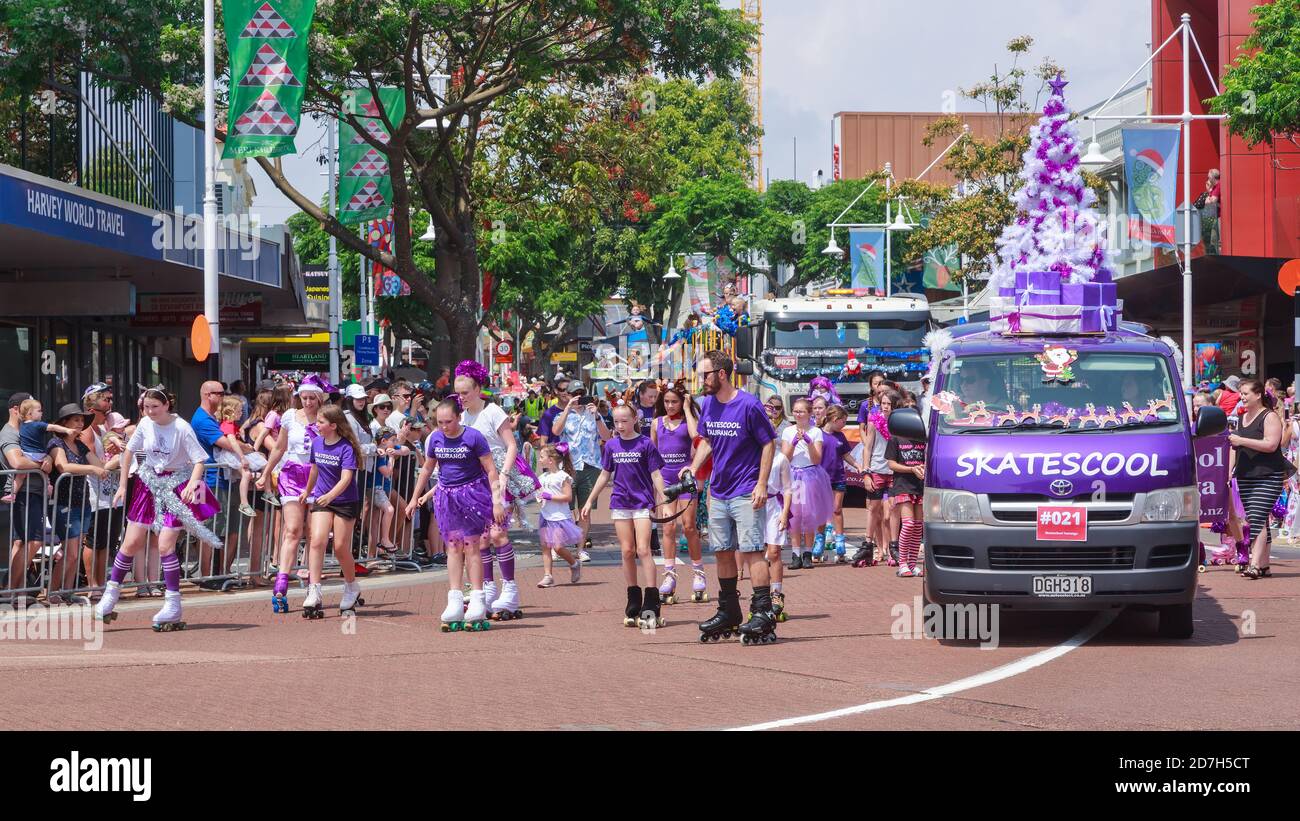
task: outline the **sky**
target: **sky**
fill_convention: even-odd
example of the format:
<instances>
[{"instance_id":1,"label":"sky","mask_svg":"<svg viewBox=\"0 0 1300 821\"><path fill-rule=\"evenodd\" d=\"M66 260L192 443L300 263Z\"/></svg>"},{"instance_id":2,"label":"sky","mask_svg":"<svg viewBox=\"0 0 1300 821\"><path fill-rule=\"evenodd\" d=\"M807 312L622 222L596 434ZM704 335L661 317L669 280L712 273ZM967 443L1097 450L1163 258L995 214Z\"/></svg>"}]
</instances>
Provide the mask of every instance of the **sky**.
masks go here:
<instances>
[{"instance_id":1,"label":"sky","mask_svg":"<svg viewBox=\"0 0 1300 821\"><path fill-rule=\"evenodd\" d=\"M763 62L764 168L769 180L797 178L812 184L819 167L830 177L831 118L837 111L886 111L919 112L940 111L946 94L987 79L995 67L1004 72L1011 62L1004 45L1015 36L1032 35L1035 46L1021 65L1031 68L1047 56L1065 68L1070 82L1065 95L1073 108L1080 109L1107 99L1149 56L1150 0L986 0L977 4L968 0L767 0L763 4ZM323 127L307 119L297 138L299 155L283 158L289 181L317 202L328 184L317 161L325 146ZM257 194L253 208L264 224L281 223L297 210L251 162ZM982 111L978 104L958 98L958 111Z\"/></svg>"}]
</instances>

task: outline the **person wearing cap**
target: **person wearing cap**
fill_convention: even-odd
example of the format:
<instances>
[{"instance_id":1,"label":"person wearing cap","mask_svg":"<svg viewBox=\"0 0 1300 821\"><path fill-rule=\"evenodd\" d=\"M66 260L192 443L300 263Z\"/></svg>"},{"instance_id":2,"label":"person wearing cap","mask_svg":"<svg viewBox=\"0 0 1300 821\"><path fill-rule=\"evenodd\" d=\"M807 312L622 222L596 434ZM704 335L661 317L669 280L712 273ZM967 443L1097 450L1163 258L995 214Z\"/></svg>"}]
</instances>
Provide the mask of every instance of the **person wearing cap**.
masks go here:
<instances>
[{"instance_id":1,"label":"person wearing cap","mask_svg":"<svg viewBox=\"0 0 1300 821\"><path fill-rule=\"evenodd\" d=\"M5 493L16 496L9 510L0 509L0 521L11 523L11 532L7 537L10 545L8 583L10 591L25 586L26 569L34 557L39 556L45 532L44 511L44 477L26 482L26 491L18 494L14 487L14 478L25 474L10 474L6 479ZM0 429L0 468L12 471L41 471L48 473L52 468L52 460L45 456L38 460L32 460L22 450L20 428L20 405L33 398L29 393L19 392L11 395L8 401L8 420Z\"/></svg>"},{"instance_id":2,"label":"person wearing cap","mask_svg":"<svg viewBox=\"0 0 1300 821\"><path fill-rule=\"evenodd\" d=\"M201 385L200 405L190 420L190 425L207 455L206 481L210 489L220 498L222 489L227 491L227 500L217 513L213 529L225 542L220 569L212 561L211 546L204 542L200 544L199 575L221 576L227 574L237 546L238 530L229 528L230 511L235 507L228 491L230 486L223 470L216 469L215 450L219 448L231 452L246 469L247 463L245 455L222 430L217 415L227 393L222 382L208 381ZM222 590L223 582L214 579L197 582L200 588L208 590Z\"/></svg>"},{"instance_id":3,"label":"person wearing cap","mask_svg":"<svg viewBox=\"0 0 1300 821\"><path fill-rule=\"evenodd\" d=\"M117 488L121 453L129 436L127 419L113 411L114 399L112 389L101 381L90 386L83 392L82 405L84 410L93 415L80 436L81 443L93 451L108 473L100 481L89 480L90 499L94 510L91 537L87 542L87 554L93 559L96 553L104 554L118 543L125 524L125 504L115 507L111 504ZM106 568L100 568L95 561L87 561L88 585L95 587L103 586Z\"/></svg>"},{"instance_id":4,"label":"person wearing cap","mask_svg":"<svg viewBox=\"0 0 1300 821\"><path fill-rule=\"evenodd\" d=\"M584 506L597 509L599 498L591 498L601 472L603 445L613 435L598 411L594 398L585 395L580 384L569 385L571 391L562 394L568 398L556 417L552 427L552 435L569 446L569 455L575 471L575 506L580 510ZM580 554L582 561L590 561L590 517L581 520L584 542ZM587 403L579 407L579 401L585 398Z\"/></svg>"},{"instance_id":5,"label":"person wearing cap","mask_svg":"<svg viewBox=\"0 0 1300 821\"><path fill-rule=\"evenodd\" d=\"M280 465L277 487L281 503L283 523L282 539L277 562L278 571L273 590L273 612L288 612L287 596L289 573L296 559L299 543L303 536L306 516L307 481L310 475L311 440L326 391L321 379L310 374L296 390L302 409L289 409L281 416L276 442L268 461L258 480L257 486L260 491L268 487L275 468ZM310 593L303 606L319 606L319 599L313 601Z\"/></svg>"},{"instance_id":6,"label":"person wearing cap","mask_svg":"<svg viewBox=\"0 0 1300 821\"><path fill-rule=\"evenodd\" d=\"M59 410L55 425L67 433L51 436L47 443L47 451L52 458L55 493L52 521L54 534L61 541L61 549L55 556L47 600L49 604L89 603L84 597L64 595L60 591L76 587L78 572L78 550L93 521L93 511L89 501L88 480L102 480L107 473L96 453L79 439L82 431L94 419L94 414L85 412L78 403L68 403ZM84 562L89 577L94 563L94 549L85 549Z\"/></svg>"},{"instance_id":7,"label":"person wearing cap","mask_svg":"<svg viewBox=\"0 0 1300 821\"><path fill-rule=\"evenodd\" d=\"M1222 388L1217 399L1217 405L1229 416L1235 415L1237 406L1240 401L1240 390L1241 380L1240 376L1234 374L1226 378L1222 384Z\"/></svg>"},{"instance_id":8,"label":"person wearing cap","mask_svg":"<svg viewBox=\"0 0 1300 821\"><path fill-rule=\"evenodd\" d=\"M554 424L556 419L570 400L570 380L561 374L554 381L555 402L549 406L541 413L538 423L538 433L544 443L559 443L559 434L554 431Z\"/></svg>"}]
</instances>

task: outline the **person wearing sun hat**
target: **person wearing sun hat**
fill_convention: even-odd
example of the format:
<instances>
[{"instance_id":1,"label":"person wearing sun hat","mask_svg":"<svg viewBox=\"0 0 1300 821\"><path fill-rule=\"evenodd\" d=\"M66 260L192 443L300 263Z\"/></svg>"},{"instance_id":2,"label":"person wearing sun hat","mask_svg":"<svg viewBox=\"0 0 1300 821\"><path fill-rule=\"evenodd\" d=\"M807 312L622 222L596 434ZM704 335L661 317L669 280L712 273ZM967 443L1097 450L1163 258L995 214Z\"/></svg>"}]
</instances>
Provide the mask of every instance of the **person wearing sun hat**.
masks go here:
<instances>
[{"instance_id":1,"label":"person wearing sun hat","mask_svg":"<svg viewBox=\"0 0 1300 821\"><path fill-rule=\"evenodd\" d=\"M95 414L84 411L79 403L68 403L61 407L54 424L66 433L50 437L46 448L54 463L51 477L56 485L52 522L54 532L62 544L61 556L56 553L47 602L51 604L85 602L84 598L67 596L58 591L75 587L82 536L88 534L93 518L93 510L87 499L90 479L101 480L106 472L96 453L80 440L81 431L94 419ZM94 559L93 551L88 551L86 566L90 566ZM60 480L63 474L68 474L68 478Z\"/></svg>"}]
</instances>

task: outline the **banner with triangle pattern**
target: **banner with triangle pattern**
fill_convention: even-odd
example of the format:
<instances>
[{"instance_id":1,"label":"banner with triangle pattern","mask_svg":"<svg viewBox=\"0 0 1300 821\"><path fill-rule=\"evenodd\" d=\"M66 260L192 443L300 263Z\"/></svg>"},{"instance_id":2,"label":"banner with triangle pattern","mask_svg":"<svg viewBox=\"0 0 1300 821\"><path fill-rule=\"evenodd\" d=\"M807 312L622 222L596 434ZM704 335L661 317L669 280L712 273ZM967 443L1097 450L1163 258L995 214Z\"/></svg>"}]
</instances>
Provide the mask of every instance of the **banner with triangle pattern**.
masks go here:
<instances>
[{"instance_id":1,"label":"banner with triangle pattern","mask_svg":"<svg viewBox=\"0 0 1300 821\"><path fill-rule=\"evenodd\" d=\"M307 44L317 0L223 0L223 18L230 65L230 85L227 138L224 145L223 158L271 157L294 153L294 139L299 127L308 67Z\"/></svg>"},{"instance_id":2,"label":"banner with triangle pattern","mask_svg":"<svg viewBox=\"0 0 1300 821\"><path fill-rule=\"evenodd\" d=\"M368 88L351 90L345 100L345 108L352 111L366 137L346 119L346 109L339 117L339 144L338 219L342 224L355 224L387 217L391 210L393 193L388 158L377 146L388 145L390 135L384 123L384 117L395 127L405 117L405 94L402 88L380 88L377 101Z\"/></svg>"}]
</instances>

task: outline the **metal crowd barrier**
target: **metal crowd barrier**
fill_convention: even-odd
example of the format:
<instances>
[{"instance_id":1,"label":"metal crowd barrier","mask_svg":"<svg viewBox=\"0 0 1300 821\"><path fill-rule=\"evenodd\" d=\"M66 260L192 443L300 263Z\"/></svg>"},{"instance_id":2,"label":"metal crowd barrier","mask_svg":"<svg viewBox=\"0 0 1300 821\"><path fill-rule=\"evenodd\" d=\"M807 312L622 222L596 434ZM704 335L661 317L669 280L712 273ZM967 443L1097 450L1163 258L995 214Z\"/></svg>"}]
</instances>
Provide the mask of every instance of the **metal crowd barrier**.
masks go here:
<instances>
[{"instance_id":1,"label":"metal crowd barrier","mask_svg":"<svg viewBox=\"0 0 1300 821\"><path fill-rule=\"evenodd\" d=\"M28 476L23 492L14 504L0 503L0 524L9 535L6 566L19 564L25 577L14 582L5 570L0 602L10 602L15 595L34 597L43 592L58 597L88 597L101 593L126 531L126 515L136 479L132 478L123 506L111 507L111 495L99 493L99 478L61 474L51 487L41 471L0 471L0 482L19 474ZM250 517L241 513L240 473L226 467L208 466L205 477L222 510L204 523L224 542L218 551L183 529L175 545L185 582L219 584L221 590L257 586L272 577L284 526L279 507L268 502L255 485L258 474L252 474L247 501L256 514ZM430 556L441 550L428 506L419 510L411 521L405 518L405 508L424 457L418 451L387 458L393 474L388 478L378 470L360 471L358 488L363 504L345 560L351 559L371 570L424 571L434 566L417 558L418 551ZM144 548L135 555L135 569L123 586L138 593L162 592L162 579L157 534L149 532ZM287 571L293 576L307 569L310 511L293 565ZM40 510L40 532L27 534L26 508L30 503ZM326 571L338 569L340 545L332 544L326 558ZM76 481L85 487L73 506L56 503L70 497ZM18 550L26 546L26 561L18 558ZM381 497L393 508L387 516ZM15 546L20 535L24 544Z\"/></svg>"}]
</instances>

